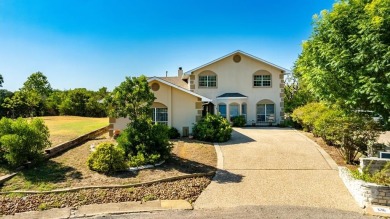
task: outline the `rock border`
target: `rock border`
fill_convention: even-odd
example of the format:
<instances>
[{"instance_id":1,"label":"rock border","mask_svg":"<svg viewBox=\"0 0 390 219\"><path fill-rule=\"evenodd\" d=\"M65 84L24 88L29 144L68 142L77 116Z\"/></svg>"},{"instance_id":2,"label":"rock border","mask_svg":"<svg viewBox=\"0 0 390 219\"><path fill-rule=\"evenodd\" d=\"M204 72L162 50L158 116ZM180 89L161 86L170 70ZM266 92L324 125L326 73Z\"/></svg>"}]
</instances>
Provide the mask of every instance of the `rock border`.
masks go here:
<instances>
[{"instance_id":1,"label":"rock border","mask_svg":"<svg viewBox=\"0 0 390 219\"><path fill-rule=\"evenodd\" d=\"M75 187L73 188L59 189L48 191L23 191L15 190L17 191L0 192L0 195L15 194L45 194L52 193L73 192L88 189L103 189L118 188L122 188L137 187L150 185L156 183L164 182L168 182L177 180L191 178L209 176L214 176L216 172L215 171L211 171L207 173L199 173L189 174L172 177L165 178L146 182L130 184L118 185L111 185L95 186Z\"/></svg>"},{"instance_id":2,"label":"rock border","mask_svg":"<svg viewBox=\"0 0 390 219\"><path fill-rule=\"evenodd\" d=\"M350 172L349 168L343 167L339 167L339 175L345 185L355 200L361 208L366 208L367 206L374 205L390 206L390 186L386 186L380 185L373 183L369 183L362 180L355 179Z\"/></svg>"}]
</instances>

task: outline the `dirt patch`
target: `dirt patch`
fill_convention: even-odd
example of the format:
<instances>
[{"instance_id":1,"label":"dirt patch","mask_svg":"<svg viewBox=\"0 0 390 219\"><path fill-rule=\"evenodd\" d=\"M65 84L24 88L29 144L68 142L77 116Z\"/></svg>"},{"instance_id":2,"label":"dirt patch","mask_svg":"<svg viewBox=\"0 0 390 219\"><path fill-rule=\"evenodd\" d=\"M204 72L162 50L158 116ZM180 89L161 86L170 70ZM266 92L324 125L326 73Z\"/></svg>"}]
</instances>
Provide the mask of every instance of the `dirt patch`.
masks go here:
<instances>
[{"instance_id":1,"label":"dirt patch","mask_svg":"<svg viewBox=\"0 0 390 219\"><path fill-rule=\"evenodd\" d=\"M199 142L192 140L178 140L172 141L173 145L173 157L162 165L152 169L147 169L136 172L123 172L110 175L101 174L90 170L86 164L88 156L91 152L90 149L91 145L97 145L102 142L111 142L115 143L115 141L109 138L108 134L105 134L80 146L69 150L57 157L53 158L48 162L30 169L25 170L4 184L0 191L29 190L49 190L61 188L77 187L99 185L119 185L143 182L192 173L206 173L215 169L217 161L215 150L213 145L208 143Z\"/></svg>"},{"instance_id":2,"label":"dirt patch","mask_svg":"<svg viewBox=\"0 0 390 219\"><path fill-rule=\"evenodd\" d=\"M309 138L314 141L326 151L336 163L339 166L343 166L353 170L358 168L358 166L354 165L346 164L343 158L338 151L338 150L336 147L327 145L325 141L320 137L315 137L312 133L301 131L300 132Z\"/></svg>"},{"instance_id":3,"label":"dirt patch","mask_svg":"<svg viewBox=\"0 0 390 219\"><path fill-rule=\"evenodd\" d=\"M170 182L158 183L148 186L120 189L96 189L82 190L77 192L73 192L54 194L47 194L25 195L16 194L8 195L0 195L0 215L5 214L13 214L28 211L32 211L43 210L53 208L76 207L83 205L135 201L166 200L172 200L183 199L189 201L190 203L194 202L211 181L209 177L200 177L196 178L191 178Z\"/></svg>"}]
</instances>

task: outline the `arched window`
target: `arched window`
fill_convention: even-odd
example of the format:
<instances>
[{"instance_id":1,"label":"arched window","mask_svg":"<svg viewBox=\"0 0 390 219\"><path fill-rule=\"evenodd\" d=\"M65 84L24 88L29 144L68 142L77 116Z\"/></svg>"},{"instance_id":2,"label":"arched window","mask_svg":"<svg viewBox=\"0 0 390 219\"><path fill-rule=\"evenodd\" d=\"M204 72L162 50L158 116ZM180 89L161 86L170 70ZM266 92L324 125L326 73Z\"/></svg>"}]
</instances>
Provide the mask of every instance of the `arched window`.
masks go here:
<instances>
[{"instance_id":1,"label":"arched window","mask_svg":"<svg viewBox=\"0 0 390 219\"><path fill-rule=\"evenodd\" d=\"M222 117L226 118L226 104L222 103L221 103L219 104L218 105L218 112Z\"/></svg>"},{"instance_id":2,"label":"arched window","mask_svg":"<svg viewBox=\"0 0 390 219\"><path fill-rule=\"evenodd\" d=\"M256 120L258 123L267 122L275 122L275 103L270 100L262 100L258 102L256 106Z\"/></svg>"},{"instance_id":3,"label":"arched window","mask_svg":"<svg viewBox=\"0 0 390 219\"><path fill-rule=\"evenodd\" d=\"M216 88L217 86L217 74L211 71L207 70L200 73L198 77L198 84L199 88Z\"/></svg>"},{"instance_id":4,"label":"arched window","mask_svg":"<svg viewBox=\"0 0 390 219\"><path fill-rule=\"evenodd\" d=\"M263 70L259 70L253 74L253 87L271 87L272 83L272 77L270 72Z\"/></svg>"},{"instance_id":5,"label":"arched window","mask_svg":"<svg viewBox=\"0 0 390 219\"><path fill-rule=\"evenodd\" d=\"M236 103L233 103L229 104L229 111L230 119L233 119L231 118L235 117L239 116L239 105Z\"/></svg>"},{"instance_id":6,"label":"arched window","mask_svg":"<svg viewBox=\"0 0 390 219\"><path fill-rule=\"evenodd\" d=\"M152 119L153 123L156 123L168 125L168 108L163 104L158 102L154 102L152 106Z\"/></svg>"}]
</instances>

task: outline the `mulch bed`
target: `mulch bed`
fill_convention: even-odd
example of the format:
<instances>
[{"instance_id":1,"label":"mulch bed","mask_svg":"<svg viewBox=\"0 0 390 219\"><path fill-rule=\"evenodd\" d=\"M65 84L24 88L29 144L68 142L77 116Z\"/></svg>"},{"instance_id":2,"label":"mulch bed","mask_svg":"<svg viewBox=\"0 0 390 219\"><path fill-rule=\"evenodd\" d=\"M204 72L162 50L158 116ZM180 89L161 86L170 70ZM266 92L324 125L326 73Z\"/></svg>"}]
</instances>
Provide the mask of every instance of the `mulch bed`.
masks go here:
<instances>
[{"instance_id":1,"label":"mulch bed","mask_svg":"<svg viewBox=\"0 0 390 219\"><path fill-rule=\"evenodd\" d=\"M157 183L147 186L128 188L104 189L94 189L82 190L75 192L40 194L27 194L29 195L16 194L0 195L0 215L6 215L29 211L34 211L55 208L73 207L77 208L78 206L92 204L113 203L133 201L167 200L175 200L180 199L189 201L191 203L195 201L204 189L208 186L211 181L211 177L198 177L194 178L190 178L168 182Z\"/></svg>"}]
</instances>

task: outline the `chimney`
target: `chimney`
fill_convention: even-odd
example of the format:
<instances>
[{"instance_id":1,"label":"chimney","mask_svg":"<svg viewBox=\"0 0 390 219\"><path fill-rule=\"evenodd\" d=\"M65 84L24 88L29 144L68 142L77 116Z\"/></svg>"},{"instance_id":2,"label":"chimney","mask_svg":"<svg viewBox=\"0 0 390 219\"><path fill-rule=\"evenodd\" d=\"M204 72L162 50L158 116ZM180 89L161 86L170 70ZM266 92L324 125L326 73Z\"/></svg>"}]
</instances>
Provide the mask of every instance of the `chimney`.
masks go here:
<instances>
[{"instance_id":1,"label":"chimney","mask_svg":"<svg viewBox=\"0 0 390 219\"><path fill-rule=\"evenodd\" d=\"M182 67L179 67L178 72L178 77L181 78L182 78L183 74L183 70Z\"/></svg>"}]
</instances>

